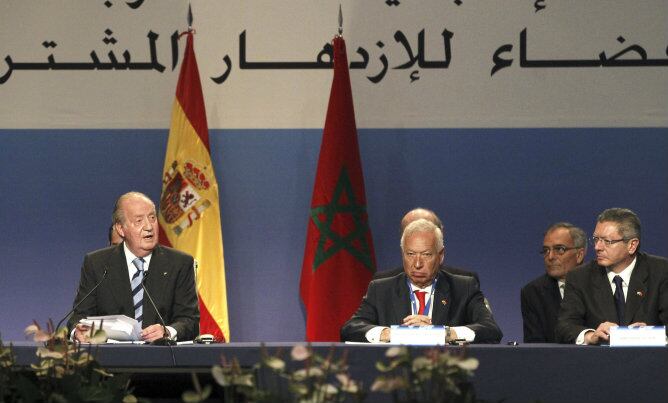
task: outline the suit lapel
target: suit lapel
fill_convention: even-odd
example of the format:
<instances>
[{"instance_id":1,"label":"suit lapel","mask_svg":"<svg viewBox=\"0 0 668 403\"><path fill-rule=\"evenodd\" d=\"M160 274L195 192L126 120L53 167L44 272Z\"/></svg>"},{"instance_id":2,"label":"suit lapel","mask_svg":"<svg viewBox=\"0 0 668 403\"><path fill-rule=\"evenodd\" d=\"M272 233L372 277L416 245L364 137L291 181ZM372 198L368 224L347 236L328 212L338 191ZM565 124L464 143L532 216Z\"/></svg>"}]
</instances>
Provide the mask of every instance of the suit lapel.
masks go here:
<instances>
[{"instance_id":1,"label":"suit lapel","mask_svg":"<svg viewBox=\"0 0 668 403\"><path fill-rule=\"evenodd\" d=\"M168 269L168 261L165 256L163 249L158 245L153 251L148 269L149 274L145 281L145 286L157 306L160 307L162 302L159 298L166 293L158 292L156 290L164 290L167 286L169 272ZM143 322L149 324L159 322L155 313L155 310L150 302L148 297L145 291L144 296L144 318ZM165 312L161 312L164 316Z\"/></svg>"},{"instance_id":2,"label":"suit lapel","mask_svg":"<svg viewBox=\"0 0 668 403\"><path fill-rule=\"evenodd\" d=\"M556 306L558 309L562 300L558 281L546 275L546 281L544 281L543 286L545 295L547 295L552 306Z\"/></svg>"},{"instance_id":3,"label":"suit lapel","mask_svg":"<svg viewBox=\"0 0 668 403\"><path fill-rule=\"evenodd\" d=\"M632 273L629 286L627 291L625 311L624 314L624 324L627 325L634 322L634 317L643 300L647 294L648 286L647 287L648 274L648 270L642 255L639 255L636 265Z\"/></svg>"},{"instance_id":4,"label":"suit lapel","mask_svg":"<svg viewBox=\"0 0 668 403\"><path fill-rule=\"evenodd\" d=\"M451 299L450 284L446 275L439 273L434 294L432 314L432 324L437 325L448 325L447 321Z\"/></svg>"},{"instance_id":5,"label":"suit lapel","mask_svg":"<svg viewBox=\"0 0 668 403\"><path fill-rule=\"evenodd\" d=\"M124 313L131 313L130 317L134 317L134 313L129 276L128 268L124 251L123 245L121 242L116 248L109 263L109 273L110 289L114 290L113 294L116 304L121 307Z\"/></svg>"},{"instance_id":6,"label":"suit lapel","mask_svg":"<svg viewBox=\"0 0 668 403\"><path fill-rule=\"evenodd\" d=\"M607 275L606 268L599 266L595 266L591 271L593 290L593 298L595 302L600 305L604 319L613 322L617 322L617 312L611 287Z\"/></svg>"},{"instance_id":7,"label":"suit lapel","mask_svg":"<svg viewBox=\"0 0 668 403\"><path fill-rule=\"evenodd\" d=\"M410 291L407 280L407 276L404 274L399 276L394 291L394 298L392 298L393 311L396 316L395 319L392 323L402 324L405 317L411 314L411 306Z\"/></svg>"}]
</instances>

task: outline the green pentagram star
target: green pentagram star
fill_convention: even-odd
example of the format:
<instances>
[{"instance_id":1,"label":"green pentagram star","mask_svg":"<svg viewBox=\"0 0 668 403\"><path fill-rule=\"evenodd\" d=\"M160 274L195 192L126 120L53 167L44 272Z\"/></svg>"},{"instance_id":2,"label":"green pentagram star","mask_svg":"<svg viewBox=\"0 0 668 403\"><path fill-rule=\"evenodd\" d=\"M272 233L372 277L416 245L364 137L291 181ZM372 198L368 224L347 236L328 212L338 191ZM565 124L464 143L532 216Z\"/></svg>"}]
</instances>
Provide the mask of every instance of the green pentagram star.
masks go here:
<instances>
[{"instance_id":1,"label":"green pentagram star","mask_svg":"<svg viewBox=\"0 0 668 403\"><path fill-rule=\"evenodd\" d=\"M369 230L365 218L366 206L362 204L357 204L349 176L344 166L341 171L330 203L312 208L310 212L311 218L320 232L318 243L312 267L313 271L339 251L346 250L372 272L374 270L369 246L366 239L366 234ZM343 237L332 230L332 225L337 214L350 214L355 225L352 231ZM341 204L341 198L343 194L348 204ZM327 241L331 241L331 245L325 248ZM323 221L319 218L324 215Z\"/></svg>"}]
</instances>

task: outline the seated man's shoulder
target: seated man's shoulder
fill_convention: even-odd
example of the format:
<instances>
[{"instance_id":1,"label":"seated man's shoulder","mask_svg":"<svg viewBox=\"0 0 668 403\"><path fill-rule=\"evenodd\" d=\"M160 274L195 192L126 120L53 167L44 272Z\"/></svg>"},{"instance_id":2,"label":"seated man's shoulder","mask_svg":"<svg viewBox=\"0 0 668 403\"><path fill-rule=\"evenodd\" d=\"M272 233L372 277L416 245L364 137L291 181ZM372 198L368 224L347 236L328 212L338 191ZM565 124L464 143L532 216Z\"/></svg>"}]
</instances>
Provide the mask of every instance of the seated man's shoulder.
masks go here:
<instances>
[{"instance_id":1,"label":"seated man's shoulder","mask_svg":"<svg viewBox=\"0 0 668 403\"><path fill-rule=\"evenodd\" d=\"M450 273L445 271L441 271L440 275L442 279L444 279L449 282L456 287L469 287L475 285L477 288L478 282L474 277L465 275L455 274Z\"/></svg>"},{"instance_id":2,"label":"seated man's shoulder","mask_svg":"<svg viewBox=\"0 0 668 403\"><path fill-rule=\"evenodd\" d=\"M387 270L379 271L375 272L373 276L373 280L394 277L403 273L404 273L403 267L400 267L389 270Z\"/></svg>"},{"instance_id":3,"label":"seated man's shoulder","mask_svg":"<svg viewBox=\"0 0 668 403\"><path fill-rule=\"evenodd\" d=\"M446 265L442 265L441 270L451 274L469 277L472 277L478 279L478 274L475 272L467 270L457 267Z\"/></svg>"},{"instance_id":4,"label":"seated man's shoulder","mask_svg":"<svg viewBox=\"0 0 668 403\"><path fill-rule=\"evenodd\" d=\"M646 260L648 264L649 264L653 267L657 267L659 270L668 271L668 259L664 257L655 255L646 254L641 252L639 255L639 261Z\"/></svg>"},{"instance_id":5,"label":"seated man's shoulder","mask_svg":"<svg viewBox=\"0 0 668 403\"><path fill-rule=\"evenodd\" d=\"M523 291L533 289L541 288L545 286L551 285L552 283L556 283L556 280L550 277L546 274L542 274L525 284L522 288Z\"/></svg>"},{"instance_id":6,"label":"seated man's shoulder","mask_svg":"<svg viewBox=\"0 0 668 403\"><path fill-rule=\"evenodd\" d=\"M102 260L106 260L115 255L120 254L122 250L122 245L119 250L119 245L114 245L92 251L87 253L85 257L90 260L95 261Z\"/></svg>"},{"instance_id":7,"label":"seated man's shoulder","mask_svg":"<svg viewBox=\"0 0 668 403\"><path fill-rule=\"evenodd\" d=\"M369 287L373 286L382 288L385 287L390 287L395 285L398 283L406 281L406 277L403 271L395 274L391 276L387 276L375 278L370 282Z\"/></svg>"},{"instance_id":8,"label":"seated man's shoulder","mask_svg":"<svg viewBox=\"0 0 668 403\"><path fill-rule=\"evenodd\" d=\"M167 256L171 259L193 260L193 257L189 254L179 250L167 246L161 245L157 245L153 252L156 254L162 254Z\"/></svg>"}]
</instances>

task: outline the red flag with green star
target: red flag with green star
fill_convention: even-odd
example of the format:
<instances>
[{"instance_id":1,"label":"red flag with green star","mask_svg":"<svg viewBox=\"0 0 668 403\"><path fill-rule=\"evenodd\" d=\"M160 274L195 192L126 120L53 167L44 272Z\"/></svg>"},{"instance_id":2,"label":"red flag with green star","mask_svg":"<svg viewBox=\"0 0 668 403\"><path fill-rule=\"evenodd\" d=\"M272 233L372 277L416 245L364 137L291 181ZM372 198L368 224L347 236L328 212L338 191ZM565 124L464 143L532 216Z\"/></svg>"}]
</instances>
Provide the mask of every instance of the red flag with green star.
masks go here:
<instances>
[{"instance_id":1,"label":"red flag with green star","mask_svg":"<svg viewBox=\"0 0 668 403\"><path fill-rule=\"evenodd\" d=\"M342 37L338 36L333 39L334 61L334 74L322 140L307 229L307 236L300 285L300 294L306 310L306 341L340 341L339 330L357 309L375 270L375 258L371 234L368 224L365 191L357 135L345 43Z\"/></svg>"}]
</instances>

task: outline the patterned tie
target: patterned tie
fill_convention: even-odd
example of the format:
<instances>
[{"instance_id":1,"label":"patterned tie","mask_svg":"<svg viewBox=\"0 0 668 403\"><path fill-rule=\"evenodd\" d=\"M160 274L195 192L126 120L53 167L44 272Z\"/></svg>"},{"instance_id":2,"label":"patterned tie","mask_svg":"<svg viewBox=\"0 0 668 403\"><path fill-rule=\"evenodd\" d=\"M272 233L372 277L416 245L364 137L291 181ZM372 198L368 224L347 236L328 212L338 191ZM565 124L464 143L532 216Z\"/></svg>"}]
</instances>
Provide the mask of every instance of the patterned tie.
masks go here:
<instances>
[{"instance_id":1,"label":"patterned tie","mask_svg":"<svg viewBox=\"0 0 668 403\"><path fill-rule=\"evenodd\" d=\"M418 299L419 303L419 307L418 314L422 315L426 314L424 313L425 307L425 300L426 292L422 291L417 291L416 289L415 293Z\"/></svg>"},{"instance_id":2,"label":"patterned tie","mask_svg":"<svg viewBox=\"0 0 668 403\"><path fill-rule=\"evenodd\" d=\"M138 270L134 274L131 280L132 296L134 305L135 317L141 327L142 326L143 312L143 290L142 283L144 276L144 262L145 262L143 258L135 258L132 262Z\"/></svg>"},{"instance_id":3,"label":"patterned tie","mask_svg":"<svg viewBox=\"0 0 668 403\"><path fill-rule=\"evenodd\" d=\"M614 295L616 308L617 312L618 322L619 327L623 325L624 312L625 306L625 302L623 290L622 285L623 281L621 277L617 275L612 279L616 286L616 289Z\"/></svg>"}]
</instances>

